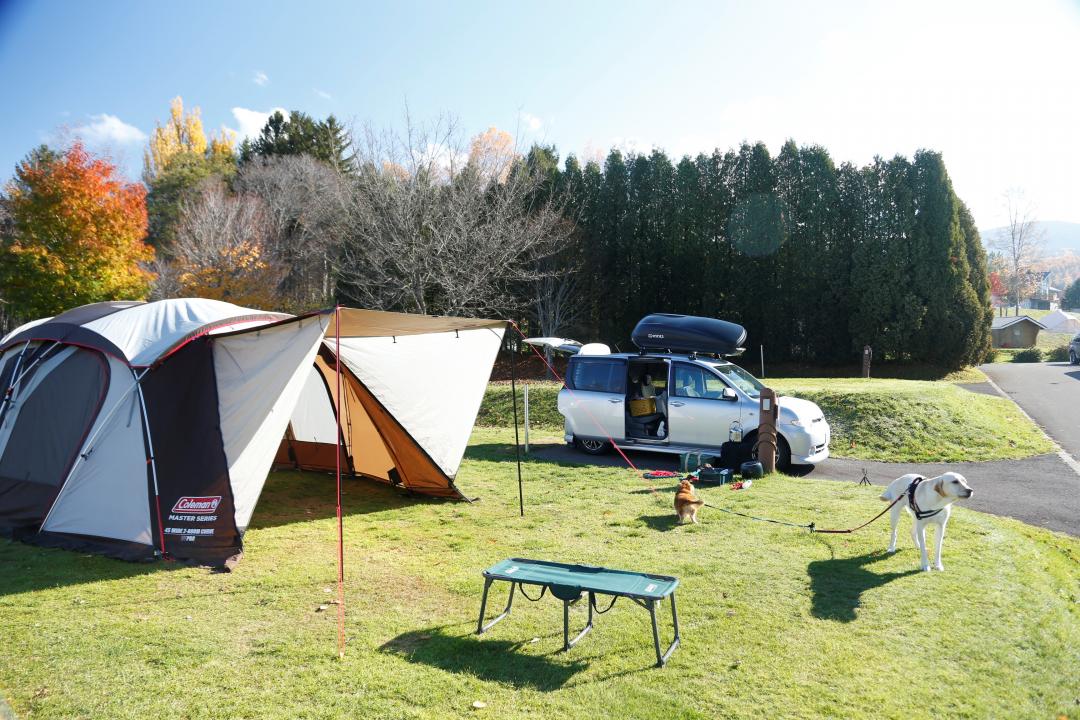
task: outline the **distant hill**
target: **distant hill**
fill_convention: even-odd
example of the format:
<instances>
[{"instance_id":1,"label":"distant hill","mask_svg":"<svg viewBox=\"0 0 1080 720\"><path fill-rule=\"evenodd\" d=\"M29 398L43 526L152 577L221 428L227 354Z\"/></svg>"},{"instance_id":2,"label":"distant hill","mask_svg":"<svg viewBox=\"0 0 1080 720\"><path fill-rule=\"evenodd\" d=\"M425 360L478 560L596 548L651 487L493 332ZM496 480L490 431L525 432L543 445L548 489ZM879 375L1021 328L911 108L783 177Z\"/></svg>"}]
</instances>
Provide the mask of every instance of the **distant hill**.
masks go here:
<instances>
[{"instance_id":1,"label":"distant hill","mask_svg":"<svg viewBox=\"0 0 1080 720\"><path fill-rule=\"evenodd\" d=\"M1035 268L1051 271L1050 281L1053 286L1064 289L1074 280L1080 277L1080 223L1057 221L1044 221L1039 223L1045 234L1043 259ZM994 228L980 231L981 239L989 252L993 241L1004 228Z\"/></svg>"},{"instance_id":2,"label":"distant hill","mask_svg":"<svg viewBox=\"0 0 1080 720\"><path fill-rule=\"evenodd\" d=\"M1039 223L1045 233L1045 256L1050 257L1057 256L1069 251L1076 255L1080 256L1080 223L1060 221L1043 221ZM994 240L1005 227L981 229L980 234L984 244L988 249Z\"/></svg>"}]
</instances>

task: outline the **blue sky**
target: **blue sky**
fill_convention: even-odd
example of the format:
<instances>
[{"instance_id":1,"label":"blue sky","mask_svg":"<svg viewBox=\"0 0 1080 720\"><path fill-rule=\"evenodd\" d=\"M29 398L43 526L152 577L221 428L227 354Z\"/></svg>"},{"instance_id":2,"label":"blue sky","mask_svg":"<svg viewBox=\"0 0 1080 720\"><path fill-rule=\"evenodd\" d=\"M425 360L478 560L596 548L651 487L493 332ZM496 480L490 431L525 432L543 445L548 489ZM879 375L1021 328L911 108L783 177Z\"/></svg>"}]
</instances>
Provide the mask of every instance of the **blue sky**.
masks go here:
<instances>
[{"instance_id":1,"label":"blue sky","mask_svg":"<svg viewBox=\"0 0 1080 720\"><path fill-rule=\"evenodd\" d=\"M827 146L835 160L859 162L925 147L942 150L957 190L972 208L981 227L1001 224L1003 192L1021 187L1041 218L1080 221L1080 2L1059 0L1013 2L759 2L755 3L507 2L282 3L40 2L0 0L0 77L4 78L0 176L6 178L26 151L42 141L79 134L95 149L112 154L132 177L138 177L145 138L176 95L201 108L205 125L250 132L273 107L300 109L320 117L332 112L348 124L400 125L406 101L413 116L426 121L446 112L455 115L467 135L495 125L516 135L521 146L538 139L586 157L615 146L646 152L656 145L676 155L761 139L775 151L786 138Z\"/></svg>"}]
</instances>

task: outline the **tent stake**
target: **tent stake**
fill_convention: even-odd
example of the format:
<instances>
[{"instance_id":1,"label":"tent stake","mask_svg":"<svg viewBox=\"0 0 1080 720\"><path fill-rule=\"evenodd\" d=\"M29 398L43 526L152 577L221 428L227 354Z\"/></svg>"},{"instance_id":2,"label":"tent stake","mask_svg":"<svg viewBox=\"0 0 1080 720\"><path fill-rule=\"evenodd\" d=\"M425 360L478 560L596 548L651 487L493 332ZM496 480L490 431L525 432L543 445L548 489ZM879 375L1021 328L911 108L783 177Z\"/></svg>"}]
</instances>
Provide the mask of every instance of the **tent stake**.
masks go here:
<instances>
[{"instance_id":1,"label":"tent stake","mask_svg":"<svg viewBox=\"0 0 1080 720\"><path fill-rule=\"evenodd\" d=\"M343 524L341 473L341 455L343 451L341 416L341 366L340 343L340 305L335 305L335 360L336 394L335 412L337 428L336 469L336 508L338 527L338 653L339 659L344 658L345 650L344 619L345 610L344 599L344 587Z\"/></svg>"},{"instance_id":2,"label":"tent stake","mask_svg":"<svg viewBox=\"0 0 1080 720\"><path fill-rule=\"evenodd\" d=\"M520 516L524 518L523 489L521 467L521 453L518 426L518 412L516 390L516 353L514 349L517 339L512 337L510 345L511 361L511 377L515 438L515 447L517 462L517 473L519 489L519 506Z\"/></svg>"}]
</instances>

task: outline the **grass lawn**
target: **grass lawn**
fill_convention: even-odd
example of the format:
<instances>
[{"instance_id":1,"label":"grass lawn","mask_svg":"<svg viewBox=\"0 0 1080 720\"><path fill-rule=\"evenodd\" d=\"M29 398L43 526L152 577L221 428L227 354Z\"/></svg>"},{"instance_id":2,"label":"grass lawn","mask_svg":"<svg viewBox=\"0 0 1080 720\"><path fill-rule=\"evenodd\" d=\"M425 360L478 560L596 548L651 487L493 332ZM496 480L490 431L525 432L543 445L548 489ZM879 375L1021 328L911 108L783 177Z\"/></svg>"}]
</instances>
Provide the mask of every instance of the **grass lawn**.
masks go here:
<instances>
[{"instance_id":1,"label":"grass lawn","mask_svg":"<svg viewBox=\"0 0 1080 720\"><path fill-rule=\"evenodd\" d=\"M1007 399L974 393L946 381L845 378L770 378L766 382L780 392L814 401L821 407L832 429L831 454L847 457L904 462L969 461L1021 458L1054 450L1046 436ZM561 434L564 421L556 406L558 383L534 383L530 385L530 427ZM481 426L512 426L512 410L509 384L490 385L478 421ZM986 379L978 370L956 377L956 382L978 382Z\"/></svg>"},{"instance_id":2,"label":"grass lawn","mask_svg":"<svg viewBox=\"0 0 1080 720\"><path fill-rule=\"evenodd\" d=\"M20 718L427 718L470 717L514 718L917 717L1080 717L1080 540L960 508L951 522L945 573L921 573L908 538L897 555L886 556L887 524L877 524L853 536L823 536L703 510L700 526L674 526L669 487L653 492L627 469L563 466L531 459L525 466L527 517L519 518L509 430L479 429L458 479L477 504L407 499L382 486L349 481L346 495L347 657L336 659L335 610L317 611L333 594L336 550L331 481L326 476L288 472L272 474L246 537L247 556L231 575L160 564L141 565L0 541L0 689ZM654 670L647 613L625 600L598 620L596 629L568 654L561 653L561 608L558 601L516 602L512 616L481 638L473 635L485 566L515 554L677 575L683 642L666 669ZM710 502L803 522L849 527L882 509L875 488L774 475L739 493L722 487L700 491ZM586 608L576 607L570 620L581 627Z\"/></svg>"},{"instance_id":3,"label":"grass lawn","mask_svg":"<svg viewBox=\"0 0 1080 720\"><path fill-rule=\"evenodd\" d=\"M973 393L950 383L907 380L852 379L778 379L771 382L781 392L814 401L821 407L832 429L832 453L838 456L887 461L930 462L977 461L1025 457L1053 451L1053 446L1038 427L1022 415L1013 402L999 397Z\"/></svg>"}]
</instances>

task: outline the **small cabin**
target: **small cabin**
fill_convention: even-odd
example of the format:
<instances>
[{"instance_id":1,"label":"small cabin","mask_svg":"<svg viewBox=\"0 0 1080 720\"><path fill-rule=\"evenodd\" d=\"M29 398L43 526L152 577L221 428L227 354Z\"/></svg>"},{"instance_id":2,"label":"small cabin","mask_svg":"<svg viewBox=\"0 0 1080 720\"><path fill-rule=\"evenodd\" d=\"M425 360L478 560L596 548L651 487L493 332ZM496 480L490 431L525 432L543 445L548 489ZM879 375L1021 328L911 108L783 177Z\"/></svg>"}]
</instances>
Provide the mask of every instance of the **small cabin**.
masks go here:
<instances>
[{"instance_id":1,"label":"small cabin","mask_svg":"<svg viewBox=\"0 0 1080 720\"><path fill-rule=\"evenodd\" d=\"M1039 331L1046 329L1042 323L1026 315L1007 317L997 317L992 320L992 344L994 348L1027 348L1035 346Z\"/></svg>"}]
</instances>

